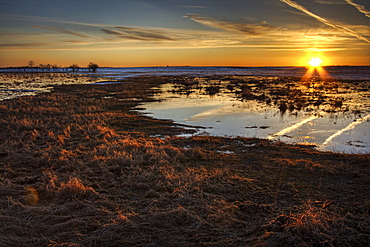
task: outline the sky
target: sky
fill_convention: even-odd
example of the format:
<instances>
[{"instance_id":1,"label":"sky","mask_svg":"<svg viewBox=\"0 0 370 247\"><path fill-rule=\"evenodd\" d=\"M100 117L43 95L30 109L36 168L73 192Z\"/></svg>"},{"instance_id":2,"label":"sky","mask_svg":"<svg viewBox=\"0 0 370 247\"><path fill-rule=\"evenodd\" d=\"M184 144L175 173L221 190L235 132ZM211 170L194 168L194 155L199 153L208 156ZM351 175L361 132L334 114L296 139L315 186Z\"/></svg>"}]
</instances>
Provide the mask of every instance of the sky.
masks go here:
<instances>
[{"instance_id":1,"label":"sky","mask_svg":"<svg viewBox=\"0 0 370 247\"><path fill-rule=\"evenodd\" d=\"M50 64L64 66L75 64L84 67L90 62L96 63L101 67L178 66L306 66L312 57L320 57L324 65L370 65L370 0L177 0L12 0L0 0L0 67L17 66L25 66L31 60L38 64Z\"/></svg>"}]
</instances>

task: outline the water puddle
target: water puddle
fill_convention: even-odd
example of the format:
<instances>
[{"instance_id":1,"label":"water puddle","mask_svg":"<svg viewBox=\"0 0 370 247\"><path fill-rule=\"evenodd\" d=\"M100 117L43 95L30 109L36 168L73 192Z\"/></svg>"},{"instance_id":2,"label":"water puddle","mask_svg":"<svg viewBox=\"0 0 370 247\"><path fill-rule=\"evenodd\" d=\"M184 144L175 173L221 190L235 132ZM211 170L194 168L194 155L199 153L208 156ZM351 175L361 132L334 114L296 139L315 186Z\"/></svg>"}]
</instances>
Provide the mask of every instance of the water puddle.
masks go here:
<instances>
[{"instance_id":1,"label":"water puddle","mask_svg":"<svg viewBox=\"0 0 370 247\"><path fill-rule=\"evenodd\" d=\"M171 119L178 123L195 126L207 127L196 134L234 137L238 136L263 138L292 143L314 144L318 149L349 153L370 153L370 104L369 81L353 81L325 80L314 78L305 81L289 78L237 76L214 76L203 78L185 78L179 81L161 86L158 94L154 95L156 102L146 103L138 107L145 108L142 112L159 119Z\"/></svg>"},{"instance_id":2,"label":"water puddle","mask_svg":"<svg viewBox=\"0 0 370 247\"><path fill-rule=\"evenodd\" d=\"M27 96L36 95L37 93L41 93L50 92L54 86L58 85L79 84L83 84L97 82L99 83L102 79L98 77L93 77L86 75L77 74L57 73L28 73L4 73L0 74L0 101L2 100L11 99L23 96Z\"/></svg>"}]
</instances>

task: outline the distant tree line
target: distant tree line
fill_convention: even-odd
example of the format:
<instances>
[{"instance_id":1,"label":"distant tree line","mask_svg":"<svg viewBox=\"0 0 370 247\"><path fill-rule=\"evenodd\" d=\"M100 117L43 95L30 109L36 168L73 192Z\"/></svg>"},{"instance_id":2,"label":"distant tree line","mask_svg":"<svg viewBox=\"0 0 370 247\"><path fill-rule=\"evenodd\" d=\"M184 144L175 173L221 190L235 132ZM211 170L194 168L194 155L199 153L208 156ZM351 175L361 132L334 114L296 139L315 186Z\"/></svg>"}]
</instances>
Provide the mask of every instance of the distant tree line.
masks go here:
<instances>
[{"instance_id":1,"label":"distant tree line","mask_svg":"<svg viewBox=\"0 0 370 247\"><path fill-rule=\"evenodd\" d=\"M64 71L68 71L73 70L71 71L76 72L85 69L85 70L88 69L88 71L96 72L99 67L96 63L90 62L87 66L86 68L82 68L78 65L77 64L73 64L67 67L59 66L56 64L43 64L35 65L37 64L33 61L29 61L27 65L28 66L25 66L15 67L21 70L19 71L28 69L38 71L60 71L60 70Z\"/></svg>"}]
</instances>

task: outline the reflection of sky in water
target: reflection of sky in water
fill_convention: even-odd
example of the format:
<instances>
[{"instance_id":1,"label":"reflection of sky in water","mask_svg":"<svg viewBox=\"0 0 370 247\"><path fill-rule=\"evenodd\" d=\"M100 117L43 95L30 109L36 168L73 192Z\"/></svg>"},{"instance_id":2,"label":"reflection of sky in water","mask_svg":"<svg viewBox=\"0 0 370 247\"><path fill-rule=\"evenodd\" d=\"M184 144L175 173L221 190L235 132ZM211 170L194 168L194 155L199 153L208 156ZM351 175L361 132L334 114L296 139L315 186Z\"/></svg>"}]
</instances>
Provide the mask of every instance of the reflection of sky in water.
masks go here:
<instances>
[{"instance_id":1,"label":"reflection of sky in water","mask_svg":"<svg viewBox=\"0 0 370 247\"><path fill-rule=\"evenodd\" d=\"M335 77L343 77L352 80L347 82L312 80L307 83L296 83L289 78L279 81L277 74L281 76L302 75L302 68L297 69L277 68L260 69L256 68L239 69L235 68L171 68L105 68L99 69L99 73L40 73L0 74L0 100L49 91L55 85L67 84L104 83L116 83L118 79L122 79L140 75L181 75L182 79L192 76L206 76L202 78L197 78L198 82L194 84L173 85L169 84L160 86L163 93L154 97L163 101L149 103L140 107L148 108L145 112L162 119L170 119L183 124L208 127L205 131L210 135L255 137L292 142L315 143L320 149L344 152L351 152L370 153L370 87L368 74L348 74L347 67L345 73L340 73L335 76L334 70L328 72ZM295 109L291 112L287 110L282 117L279 106L283 101ZM208 95L205 89L212 84L218 88L212 96ZM343 105L338 109L333 109L332 103L343 98ZM263 92L271 99L269 103L261 99ZM231 76L225 80L226 75L240 74L237 76ZM223 75L218 77L206 77L213 75ZM363 81L353 81L356 77ZM303 104L302 108L297 105ZM266 75L277 75L273 77ZM246 93L241 96L241 92Z\"/></svg>"},{"instance_id":2,"label":"reflection of sky in water","mask_svg":"<svg viewBox=\"0 0 370 247\"><path fill-rule=\"evenodd\" d=\"M176 93L172 93L171 85L164 85L162 89L165 93L156 95L155 98L162 100L159 102L146 103L140 106L147 109L142 112L161 119L171 119L179 123L195 126L200 126L207 127L207 129L200 130L201 134L205 134L220 136L240 136L247 137L268 138L272 140L279 140L284 142L314 144L321 150L329 150L338 152L359 153L370 153L370 119L369 115L357 115L351 111L343 112L324 112L320 110L310 112L302 111L287 111L283 116L277 107L258 102L253 100L241 101L227 94L217 94L213 96L203 95L200 90L189 95ZM353 97L352 102L359 105L355 108L365 107L369 103L360 105ZM350 100L346 101L347 105Z\"/></svg>"},{"instance_id":3,"label":"reflection of sky in water","mask_svg":"<svg viewBox=\"0 0 370 247\"><path fill-rule=\"evenodd\" d=\"M77 84L83 84L94 81L98 80L98 79L75 74L51 73L27 73L11 74L13 73L5 74L0 74L0 100L10 99L23 96L27 96L36 95L37 93L41 93L50 92L54 86L58 85Z\"/></svg>"}]
</instances>

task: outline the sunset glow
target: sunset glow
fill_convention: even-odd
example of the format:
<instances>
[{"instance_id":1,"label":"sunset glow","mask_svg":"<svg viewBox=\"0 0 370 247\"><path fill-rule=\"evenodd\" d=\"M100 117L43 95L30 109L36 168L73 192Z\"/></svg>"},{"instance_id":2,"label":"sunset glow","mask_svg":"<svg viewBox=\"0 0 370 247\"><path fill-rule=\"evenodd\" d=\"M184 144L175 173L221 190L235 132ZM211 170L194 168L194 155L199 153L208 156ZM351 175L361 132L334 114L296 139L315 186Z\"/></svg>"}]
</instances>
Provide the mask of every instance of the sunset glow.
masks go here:
<instances>
[{"instance_id":1,"label":"sunset glow","mask_svg":"<svg viewBox=\"0 0 370 247\"><path fill-rule=\"evenodd\" d=\"M296 2L291 0L270 0L256 1L234 0L226 2L222 0L183 1L145 0L136 1L94 0L69 1L51 0L46 1L24 0L11 1L0 0L0 67L13 66L24 66L31 60L38 64L55 64L63 66L74 64L85 66L91 61L103 66L181 66L185 65L196 66L307 66L307 61L302 62L302 57L308 56L310 52L315 53L324 53L332 59L324 62L320 66L335 65L370 65L369 55L370 49L370 19L366 13L370 8L370 1L362 1L354 5L350 2L329 0L324 1L312 0ZM317 59L311 62L315 67L320 65ZM315 47L309 50L308 46Z\"/></svg>"},{"instance_id":2,"label":"sunset glow","mask_svg":"<svg viewBox=\"0 0 370 247\"><path fill-rule=\"evenodd\" d=\"M367 246L370 241L369 185L370 175L370 0L0 0L0 171L1 203L0 246L255 246Z\"/></svg>"},{"instance_id":3,"label":"sunset glow","mask_svg":"<svg viewBox=\"0 0 370 247\"><path fill-rule=\"evenodd\" d=\"M320 57L314 57L310 60L309 65L313 67L319 67L322 63L322 59L321 61Z\"/></svg>"},{"instance_id":4,"label":"sunset glow","mask_svg":"<svg viewBox=\"0 0 370 247\"><path fill-rule=\"evenodd\" d=\"M313 57L309 60L308 65L309 65L305 74L303 77L303 78L308 79L315 76L322 78L329 78L330 76L323 66L322 65L324 61L324 60L317 56L315 57Z\"/></svg>"}]
</instances>

